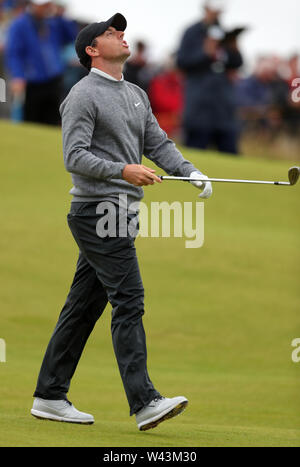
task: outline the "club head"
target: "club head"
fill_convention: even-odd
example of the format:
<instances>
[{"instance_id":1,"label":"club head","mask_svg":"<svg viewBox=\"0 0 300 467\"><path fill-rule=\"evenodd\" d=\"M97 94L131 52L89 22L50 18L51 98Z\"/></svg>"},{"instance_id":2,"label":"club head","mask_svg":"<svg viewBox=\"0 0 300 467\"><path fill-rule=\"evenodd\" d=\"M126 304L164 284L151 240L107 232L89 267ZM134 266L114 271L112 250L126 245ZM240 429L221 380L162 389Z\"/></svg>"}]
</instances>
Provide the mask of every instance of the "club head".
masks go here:
<instances>
[{"instance_id":1,"label":"club head","mask_svg":"<svg viewBox=\"0 0 300 467\"><path fill-rule=\"evenodd\" d=\"M290 185L295 185L297 182L299 178L300 174L300 167L295 166L295 167L290 168L288 172L288 176L290 183Z\"/></svg>"}]
</instances>

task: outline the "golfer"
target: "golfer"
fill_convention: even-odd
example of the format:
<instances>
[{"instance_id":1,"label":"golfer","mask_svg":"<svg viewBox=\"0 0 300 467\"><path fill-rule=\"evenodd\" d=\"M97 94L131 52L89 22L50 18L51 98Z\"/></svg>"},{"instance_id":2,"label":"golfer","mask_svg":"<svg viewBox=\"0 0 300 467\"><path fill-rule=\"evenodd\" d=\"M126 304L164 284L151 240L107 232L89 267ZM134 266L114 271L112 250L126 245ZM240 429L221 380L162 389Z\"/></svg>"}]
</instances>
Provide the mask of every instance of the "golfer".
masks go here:
<instances>
[{"instance_id":1,"label":"golfer","mask_svg":"<svg viewBox=\"0 0 300 467\"><path fill-rule=\"evenodd\" d=\"M67 221L79 249L79 256L74 280L43 359L34 396L32 415L39 418L75 423L91 424L95 421L92 415L78 411L67 398L71 380L90 333L109 301L112 307L112 317L111 326L113 346L130 409L130 415L135 415L139 430L147 430L183 411L189 401L184 397L164 398L150 380L147 369L147 357L145 333L142 320L144 312L144 291L134 244L135 237L130 234L104 237L99 234L97 225L108 203L112 203L118 212L124 216L125 209L120 200L120 195L127 198L126 220L129 224L136 212L129 207L143 199L143 187L161 182L154 170L141 165L142 154L170 174L196 178L192 183L202 191L201 198L208 198L213 192L208 179L183 157L159 126L152 113L146 93L135 85L124 81L122 72L124 63L130 55L129 47L123 36L127 23L123 15L117 13L107 21L88 25L77 36L76 49L80 62L91 72L74 86L60 108L62 119L63 147L65 167L72 175L73 187L71 191L73 198Z\"/></svg>"}]
</instances>

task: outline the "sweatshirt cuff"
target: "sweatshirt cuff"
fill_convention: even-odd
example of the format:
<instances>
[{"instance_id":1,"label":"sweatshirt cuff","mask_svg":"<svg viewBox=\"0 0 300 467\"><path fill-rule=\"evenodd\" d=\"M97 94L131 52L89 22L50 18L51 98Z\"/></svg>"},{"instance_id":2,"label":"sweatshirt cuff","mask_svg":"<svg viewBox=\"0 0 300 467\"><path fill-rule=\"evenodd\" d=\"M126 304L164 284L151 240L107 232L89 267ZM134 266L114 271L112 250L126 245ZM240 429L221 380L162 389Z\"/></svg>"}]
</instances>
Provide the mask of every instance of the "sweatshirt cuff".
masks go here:
<instances>
[{"instance_id":1,"label":"sweatshirt cuff","mask_svg":"<svg viewBox=\"0 0 300 467\"><path fill-rule=\"evenodd\" d=\"M112 179L123 179L123 176L122 176L124 168L129 164L126 163L115 163L115 169L114 173L111 178Z\"/></svg>"},{"instance_id":2,"label":"sweatshirt cuff","mask_svg":"<svg viewBox=\"0 0 300 467\"><path fill-rule=\"evenodd\" d=\"M194 164L192 164L187 161L186 162L182 168L181 173L178 175L185 177L190 177L191 174L196 171L197 173L198 171L201 175L203 173L192 165Z\"/></svg>"},{"instance_id":3,"label":"sweatshirt cuff","mask_svg":"<svg viewBox=\"0 0 300 467\"><path fill-rule=\"evenodd\" d=\"M196 167L194 171L193 169L189 174L188 176L190 177L192 173L196 172L197 173L201 175L205 175L198 169Z\"/></svg>"}]
</instances>

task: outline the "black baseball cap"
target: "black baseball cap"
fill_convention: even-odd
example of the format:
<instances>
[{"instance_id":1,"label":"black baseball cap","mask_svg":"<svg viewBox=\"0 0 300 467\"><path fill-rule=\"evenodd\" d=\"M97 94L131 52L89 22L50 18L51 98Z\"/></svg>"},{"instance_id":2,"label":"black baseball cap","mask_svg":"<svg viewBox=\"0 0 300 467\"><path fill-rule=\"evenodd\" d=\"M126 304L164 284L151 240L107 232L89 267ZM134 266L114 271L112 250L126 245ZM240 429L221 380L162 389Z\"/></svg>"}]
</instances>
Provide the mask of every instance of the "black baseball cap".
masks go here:
<instances>
[{"instance_id":1,"label":"black baseball cap","mask_svg":"<svg viewBox=\"0 0 300 467\"><path fill-rule=\"evenodd\" d=\"M89 70L91 66L91 57L87 54L85 50L87 46L90 46L95 38L103 34L109 27L113 27L119 31L124 31L127 26L127 22L124 16L119 13L117 13L108 20L104 22L93 23L88 25L81 30L77 36L75 43L75 49L81 64Z\"/></svg>"}]
</instances>

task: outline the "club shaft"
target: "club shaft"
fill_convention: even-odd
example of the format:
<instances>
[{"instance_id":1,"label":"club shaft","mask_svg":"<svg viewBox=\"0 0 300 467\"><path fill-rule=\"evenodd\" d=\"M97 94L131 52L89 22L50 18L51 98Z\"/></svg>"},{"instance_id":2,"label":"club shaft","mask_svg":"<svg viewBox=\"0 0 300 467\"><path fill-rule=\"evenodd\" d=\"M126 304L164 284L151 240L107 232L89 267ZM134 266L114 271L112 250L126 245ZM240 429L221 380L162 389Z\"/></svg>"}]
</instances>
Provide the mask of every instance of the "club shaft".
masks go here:
<instances>
[{"instance_id":1,"label":"club shaft","mask_svg":"<svg viewBox=\"0 0 300 467\"><path fill-rule=\"evenodd\" d=\"M290 182L270 181L248 180L226 179L208 178L210 179L205 179L205 181L213 182L230 183L239 183L258 184L280 185L290 186ZM202 181L198 179L192 179L188 177L184 177L164 176L159 177L163 180L184 181Z\"/></svg>"}]
</instances>

